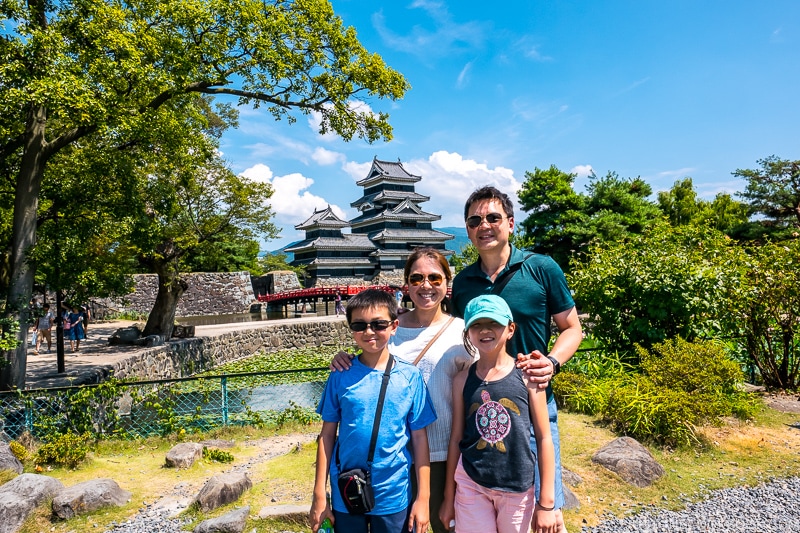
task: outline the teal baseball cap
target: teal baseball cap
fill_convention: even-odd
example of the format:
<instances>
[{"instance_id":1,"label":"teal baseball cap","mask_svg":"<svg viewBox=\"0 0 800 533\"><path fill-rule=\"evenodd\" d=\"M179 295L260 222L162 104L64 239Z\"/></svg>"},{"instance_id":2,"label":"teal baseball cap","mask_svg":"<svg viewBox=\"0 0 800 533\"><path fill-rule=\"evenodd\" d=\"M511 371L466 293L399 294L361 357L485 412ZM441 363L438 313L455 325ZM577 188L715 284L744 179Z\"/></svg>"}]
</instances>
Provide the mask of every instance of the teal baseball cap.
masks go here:
<instances>
[{"instance_id":1,"label":"teal baseball cap","mask_svg":"<svg viewBox=\"0 0 800 533\"><path fill-rule=\"evenodd\" d=\"M469 301L465 309L464 316L465 328L469 328L472 323L481 318L488 318L502 325L507 325L513 321L513 316L509 307L503 298L496 295L490 294L476 297Z\"/></svg>"}]
</instances>

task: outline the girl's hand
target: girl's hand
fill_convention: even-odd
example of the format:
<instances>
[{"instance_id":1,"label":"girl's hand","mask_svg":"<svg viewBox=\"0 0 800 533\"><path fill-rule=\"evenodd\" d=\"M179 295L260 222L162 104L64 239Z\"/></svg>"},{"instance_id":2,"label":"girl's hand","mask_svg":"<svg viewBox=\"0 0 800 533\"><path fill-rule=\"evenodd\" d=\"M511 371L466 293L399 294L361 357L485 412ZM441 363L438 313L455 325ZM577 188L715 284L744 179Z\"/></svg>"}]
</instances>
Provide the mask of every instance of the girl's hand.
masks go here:
<instances>
[{"instance_id":1,"label":"girl's hand","mask_svg":"<svg viewBox=\"0 0 800 533\"><path fill-rule=\"evenodd\" d=\"M343 351L339 351L334 357L330 365L330 371L345 371L349 370L352 366L352 360L355 356L355 355Z\"/></svg>"},{"instance_id":2,"label":"girl's hand","mask_svg":"<svg viewBox=\"0 0 800 533\"><path fill-rule=\"evenodd\" d=\"M408 531L427 532L430 520L428 502L420 502L419 500L415 500L409 518L408 527Z\"/></svg>"},{"instance_id":3,"label":"girl's hand","mask_svg":"<svg viewBox=\"0 0 800 533\"><path fill-rule=\"evenodd\" d=\"M440 507L439 514L439 518L442 524L449 528L449 524L455 520L454 501L453 503L452 499L445 498Z\"/></svg>"},{"instance_id":4,"label":"girl's hand","mask_svg":"<svg viewBox=\"0 0 800 533\"><path fill-rule=\"evenodd\" d=\"M537 504L535 507L531 525L533 533L557 533L561 528L558 523L555 510L549 511L544 510Z\"/></svg>"}]
</instances>

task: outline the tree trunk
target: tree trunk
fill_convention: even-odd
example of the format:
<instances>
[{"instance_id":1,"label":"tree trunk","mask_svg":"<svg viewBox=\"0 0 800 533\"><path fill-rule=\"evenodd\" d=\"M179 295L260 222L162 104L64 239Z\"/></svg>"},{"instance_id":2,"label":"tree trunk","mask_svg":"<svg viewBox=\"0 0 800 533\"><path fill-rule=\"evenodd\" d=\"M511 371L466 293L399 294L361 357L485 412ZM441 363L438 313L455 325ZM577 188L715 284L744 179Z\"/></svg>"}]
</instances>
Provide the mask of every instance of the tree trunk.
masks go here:
<instances>
[{"instance_id":1,"label":"tree trunk","mask_svg":"<svg viewBox=\"0 0 800 533\"><path fill-rule=\"evenodd\" d=\"M179 275L177 265L177 261L173 261L156 259L152 264L158 276L158 291L156 299L145 326L144 335L160 335L166 340L171 338L177 306L181 296L189 286Z\"/></svg>"},{"instance_id":2,"label":"tree trunk","mask_svg":"<svg viewBox=\"0 0 800 533\"><path fill-rule=\"evenodd\" d=\"M20 326L17 338L21 343L17 348L4 354L6 364L0 370L0 390L9 390L13 388L24 389L27 363L27 333L28 307L33 289L35 266L30 263L28 255L36 241L38 198L40 193L45 163L47 158L45 137L46 111L43 107L32 107L28 115L23 155L16 185L12 232L8 291L5 314L19 320Z\"/></svg>"}]
</instances>

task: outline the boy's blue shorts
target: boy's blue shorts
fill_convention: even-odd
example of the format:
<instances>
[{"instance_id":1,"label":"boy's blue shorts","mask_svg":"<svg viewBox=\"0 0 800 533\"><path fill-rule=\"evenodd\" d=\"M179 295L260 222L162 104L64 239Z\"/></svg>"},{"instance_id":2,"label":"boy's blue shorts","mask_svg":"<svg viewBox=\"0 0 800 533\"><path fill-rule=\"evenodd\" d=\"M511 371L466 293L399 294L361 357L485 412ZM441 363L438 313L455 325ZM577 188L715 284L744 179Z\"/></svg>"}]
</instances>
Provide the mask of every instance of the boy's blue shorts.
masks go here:
<instances>
[{"instance_id":1,"label":"boy's blue shorts","mask_svg":"<svg viewBox=\"0 0 800 533\"><path fill-rule=\"evenodd\" d=\"M407 527L410 510L410 508L390 515L354 515L333 510L335 520L334 527L335 533L408 533Z\"/></svg>"}]
</instances>

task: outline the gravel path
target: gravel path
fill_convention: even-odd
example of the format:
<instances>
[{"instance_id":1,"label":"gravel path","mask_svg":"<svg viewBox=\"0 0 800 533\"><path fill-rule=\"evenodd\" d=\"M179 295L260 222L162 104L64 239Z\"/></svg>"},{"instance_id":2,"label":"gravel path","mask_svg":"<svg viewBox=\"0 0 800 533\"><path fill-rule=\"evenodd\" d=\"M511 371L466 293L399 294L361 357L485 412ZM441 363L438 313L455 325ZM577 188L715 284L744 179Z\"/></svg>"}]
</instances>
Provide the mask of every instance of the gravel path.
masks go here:
<instances>
[{"instance_id":1,"label":"gravel path","mask_svg":"<svg viewBox=\"0 0 800 533\"><path fill-rule=\"evenodd\" d=\"M649 510L625 518L607 520L595 527L582 527L582 533L693 533L697 532L712 533L781 533L800 532L800 478L794 477L771 481L753 488L731 488L712 492L707 500L689 505L683 511Z\"/></svg>"}]
</instances>

